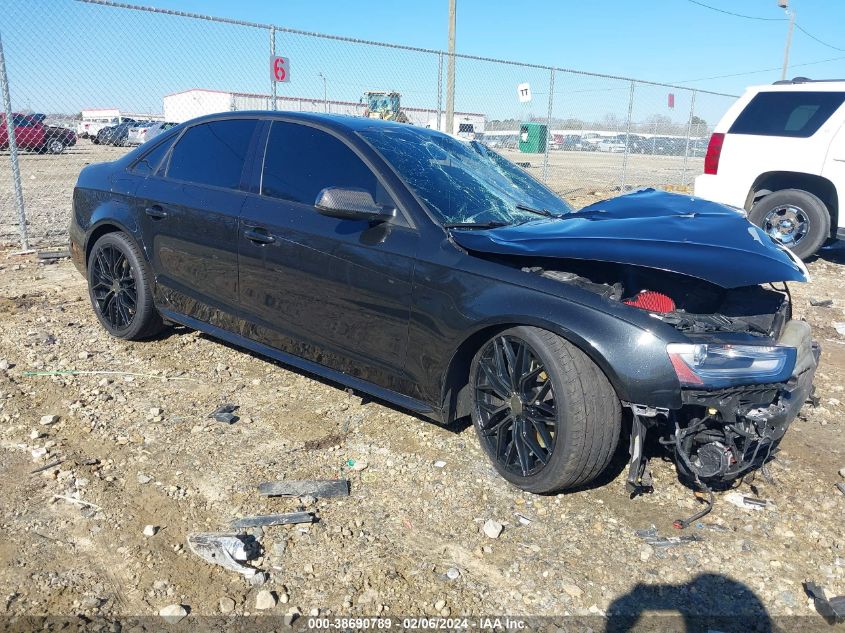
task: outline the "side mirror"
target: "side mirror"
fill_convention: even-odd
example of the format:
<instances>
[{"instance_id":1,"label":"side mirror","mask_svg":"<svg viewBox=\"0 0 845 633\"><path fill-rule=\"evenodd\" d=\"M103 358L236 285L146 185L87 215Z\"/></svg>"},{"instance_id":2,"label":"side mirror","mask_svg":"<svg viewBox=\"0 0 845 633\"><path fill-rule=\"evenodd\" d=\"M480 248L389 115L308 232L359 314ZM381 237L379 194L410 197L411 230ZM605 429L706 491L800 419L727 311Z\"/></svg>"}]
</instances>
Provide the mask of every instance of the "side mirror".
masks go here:
<instances>
[{"instance_id":1,"label":"side mirror","mask_svg":"<svg viewBox=\"0 0 845 633\"><path fill-rule=\"evenodd\" d=\"M341 219L360 220L374 222L385 222L395 217L396 210L376 204L370 193L362 189L334 187L329 187L320 191L315 202L316 211L324 215Z\"/></svg>"}]
</instances>

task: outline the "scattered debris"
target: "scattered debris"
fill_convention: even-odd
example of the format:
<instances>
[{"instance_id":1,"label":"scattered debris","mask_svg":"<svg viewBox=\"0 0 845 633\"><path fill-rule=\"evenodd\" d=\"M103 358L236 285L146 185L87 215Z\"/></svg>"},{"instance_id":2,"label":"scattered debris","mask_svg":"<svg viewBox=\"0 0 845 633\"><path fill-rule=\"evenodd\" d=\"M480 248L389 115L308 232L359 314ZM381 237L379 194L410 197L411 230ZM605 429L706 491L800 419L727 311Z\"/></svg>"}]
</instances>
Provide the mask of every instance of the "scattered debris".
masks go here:
<instances>
[{"instance_id":1,"label":"scattered debris","mask_svg":"<svg viewBox=\"0 0 845 633\"><path fill-rule=\"evenodd\" d=\"M832 322L832 325L839 335L845 336L845 323L841 322Z\"/></svg>"},{"instance_id":2,"label":"scattered debris","mask_svg":"<svg viewBox=\"0 0 845 633\"><path fill-rule=\"evenodd\" d=\"M526 526L531 524L532 522L533 521L524 515L519 513L515 513L515 515L520 523L521 524Z\"/></svg>"},{"instance_id":3,"label":"scattered debris","mask_svg":"<svg viewBox=\"0 0 845 633\"><path fill-rule=\"evenodd\" d=\"M845 478L845 466L838 471L838 473L841 477Z\"/></svg>"},{"instance_id":4,"label":"scattered debris","mask_svg":"<svg viewBox=\"0 0 845 633\"><path fill-rule=\"evenodd\" d=\"M298 497L311 496L316 498L339 497L349 496L349 480L292 480L290 481L266 482L260 484L258 488L260 494L264 496L285 496Z\"/></svg>"},{"instance_id":5,"label":"scattered debris","mask_svg":"<svg viewBox=\"0 0 845 633\"><path fill-rule=\"evenodd\" d=\"M258 526L309 523L314 523L317 519L314 513L310 512L293 512L288 513L254 516L246 517L236 520L231 523L232 527L238 529Z\"/></svg>"},{"instance_id":6,"label":"scattered debris","mask_svg":"<svg viewBox=\"0 0 845 633\"><path fill-rule=\"evenodd\" d=\"M216 564L243 575L248 578L252 578L258 571L254 568L240 564L238 561L247 561L255 557L258 547L254 537L229 533L193 533L188 535L188 545L192 552L212 564Z\"/></svg>"},{"instance_id":7,"label":"scattered debris","mask_svg":"<svg viewBox=\"0 0 845 633\"><path fill-rule=\"evenodd\" d=\"M715 523L706 523L698 522L695 526L699 529L707 529L712 531L721 532L729 532L733 531L728 527Z\"/></svg>"},{"instance_id":8,"label":"scattered debris","mask_svg":"<svg viewBox=\"0 0 845 633\"><path fill-rule=\"evenodd\" d=\"M53 494L53 499L62 499L69 502L93 508L96 510L101 511L102 509L101 507L89 502L69 496L57 494Z\"/></svg>"},{"instance_id":9,"label":"scattered debris","mask_svg":"<svg viewBox=\"0 0 845 633\"><path fill-rule=\"evenodd\" d=\"M724 500L740 508L754 510L761 510L770 506L771 502L767 500L743 495L738 492L732 492L724 496Z\"/></svg>"},{"instance_id":10,"label":"scattered debris","mask_svg":"<svg viewBox=\"0 0 845 633\"><path fill-rule=\"evenodd\" d=\"M45 415L40 418L40 424L44 426L55 424L59 420L59 416L54 414L48 414L50 415Z\"/></svg>"},{"instance_id":11,"label":"scattered debris","mask_svg":"<svg viewBox=\"0 0 845 633\"><path fill-rule=\"evenodd\" d=\"M347 461L347 465L351 471L358 472L365 470L368 466L368 462L365 460L358 460L350 459Z\"/></svg>"},{"instance_id":12,"label":"scattered debris","mask_svg":"<svg viewBox=\"0 0 845 633\"><path fill-rule=\"evenodd\" d=\"M492 539L495 539L499 537L503 530L503 525L500 523L492 519L488 519L485 523L483 527L483 531L485 535Z\"/></svg>"},{"instance_id":13,"label":"scattered debris","mask_svg":"<svg viewBox=\"0 0 845 633\"><path fill-rule=\"evenodd\" d=\"M829 624L842 623L845 619L845 596L839 596L827 599L824 589L812 582L804 582L803 587L807 595L813 600L816 610Z\"/></svg>"},{"instance_id":14,"label":"scattered debris","mask_svg":"<svg viewBox=\"0 0 845 633\"><path fill-rule=\"evenodd\" d=\"M442 460L438 460L433 463L433 467L441 469L446 466L446 462Z\"/></svg>"},{"instance_id":15,"label":"scattered debris","mask_svg":"<svg viewBox=\"0 0 845 633\"><path fill-rule=\"evenodd\" d=\"M207 416L219 422L230 424L237 422L240 417L233 413L239 408L238 405L228 403L221 405Z\"/></svg>"},{"instance_id":16,"label":"scattered debris","mask_svg":"<svg viewBox=\"0 0 845 633\"><path fill-rule=\"evenodd\" d=\"M841 482L839 482L835 484L837 488L844 496L845 494L845 483Z\"/></svg>"},{"instance_id":17,"label":"scattered debris","mask_svg":"<svg viewBox=\"0 0 845 633\"><path fill-rule=\"evenodd\" d=\"M459 570L454 567L452 567L447 570L446 574L447 578L451 580L455 580L459 578L461 574Z\"/></svg>"},{"instance_id":18,"label":"scattered debris","mask_svg":"<svg viewBox=\"0 0 845 633\"><path fill-rule=\"evenodd\" d=\"M137 482L142 485L144 485L152 481L152 477L146 475L142 473L138 473L137 478Z\"/></svg>"},{"instance_id":19,"label":"scattered debris","mask_svg":"<svg viewBox=\"0 0 845 633\"><path fill-rule=\"evenodd\" d=\"M172 604L163 608L159 611L159 615L169 624L175 624L179 622L188 615L188 611L183 605L177 604Z\"/></svg>"},{"instance_id":20,"label":"scattered debris","mask_svg":"<svg viewBox=\"0 0 845 633\"><path fill-rule=\"evenodd\" d=\"M816 307L830 307L834 304L832 299L810 299L810 305Z\"/></svg>"},{"instance_id":21,"label":"scattered debris","mask_svg":"<svg viewBox=\"0 0 845 633\"><path fill-rule=\"evenodd\" d=\"M268 590L261 590L256 597L255 608L258 610L266 610L274 608L277 603L276 593Z\"/></svg>"},{"instance_id":22,"label":"scattered debris","mask_svg":"<svg viewBox=\"0 0 845 633\"><path fill-rule=\"evenodd\" d=\"M149 524L144 527L143 532L144 537L151 537L156 535L159 530L159 527L154 525Z\"/></svg>"},{"instance_id":23,"label":"scattered debris","mask_svg":"<svg viewBox=\"0 0 845 633\"><path fill-rule=\"evenodd\" d=\"M656 548L666 548L673 547L690 543L704 541L705 539L700 536L693 534L680 536L666 537L660 536L656 527L653 525L649 528L635 531L636 536L640 537L649 545Z\"/></svg>"},{"instance_id":24,"label":"scattered debris","mask_svg":"<svg viewBox=\"0 0 845 633\"><path fill-rule=\"evenodd\" d=\"M251 585L255 587L259 587L264 585L269 579L269 573L261 571L254 574L249 580Z\"/></svg>"},{"instance_id":25,"label":"scattered debris","mask_svg":"<svg viewBox=\"0 0 845 633\"><path fill-rule=\"evenodd\" d=\"M55 250L51 251L39 251L37 254L37 258L40 260L50 260L54 261L59 259L63 259L70 258L71 255L69 250Z\"/></svg>"},{"instance_id":26,"label":"scattered debris","mask_svg":"<svg viewBox=\"0 0 845 633\"><path fill-rule=\"evenodd\" d=\"M52 468L57 466L61 464L66 460L63 459L58 459L45 465L30 471L30 474L35 474Z\"/></svg>"}]
</instances>

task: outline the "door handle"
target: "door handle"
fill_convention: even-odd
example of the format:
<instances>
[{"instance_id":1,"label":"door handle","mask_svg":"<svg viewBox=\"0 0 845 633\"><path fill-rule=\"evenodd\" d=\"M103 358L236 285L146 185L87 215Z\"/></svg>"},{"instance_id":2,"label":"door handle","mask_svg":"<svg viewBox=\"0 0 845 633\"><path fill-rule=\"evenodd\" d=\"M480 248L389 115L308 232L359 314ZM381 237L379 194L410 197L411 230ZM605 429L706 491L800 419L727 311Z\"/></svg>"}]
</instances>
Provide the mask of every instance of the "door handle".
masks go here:
<instances>
[{"instance_id":1,"label":"door handle","mask_svg":"<svg viewBox=\"0 0 845 633\"><path fill-rule=\"evenodd\" d=\"M244 231L244 236L251 241L258 244L269 244L275 242L275 237L269 234L264 228L254 227Z\"/></svg>"},{"instance_id":2,"label":"door handle","mask_svg":"<svg viewBox=\"0 0 845 633\"><path fill-rule=\"evenodd\" d=\"M146 215L155 220L158 220L166 218L168 214L161 206L156 204L157 205L152 205L145 208Z\"/></svg>"}]
</instances>

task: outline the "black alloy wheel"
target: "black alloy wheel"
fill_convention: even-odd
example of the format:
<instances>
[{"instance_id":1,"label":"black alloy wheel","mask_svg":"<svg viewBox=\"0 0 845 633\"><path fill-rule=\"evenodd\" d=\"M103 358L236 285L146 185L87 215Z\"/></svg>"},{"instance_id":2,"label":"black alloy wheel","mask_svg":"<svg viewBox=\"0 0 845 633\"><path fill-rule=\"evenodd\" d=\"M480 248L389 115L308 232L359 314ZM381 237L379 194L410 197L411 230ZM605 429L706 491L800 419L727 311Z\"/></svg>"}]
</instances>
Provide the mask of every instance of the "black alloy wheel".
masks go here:
<instances>
[{"instance_id":1,"label":"black alloy wheel","mask_svg":"<svg viewBox=\"0 0 845 633\"><path fill-rule=\"evenodd\" d=\"M478 369L474 386L479 433L501 469L523 477L534 475L547 465L554 450L557 433L557 404L551 379L539 357L527 342L515 336L507 335L494 338L484 348L478 360Z\"/></svg>"},{"instance_id":2,"label":"black alloy wheel","mask_svg":"<svg viewBox=\"0 0 845 633\"><path fill-rule=\"evenodd\" d=\"M92 293L100 314L114 330L124 330L130 326L137 311L137 288L134 273L126 256L114 246L106 246L96 251L92 264Z\"/></svg>"},{"instance_id":3,"label":"black alloy wheel","mask_svg":"<svg viewBox=\"0 0 845 633\"><path fill-rule=\"evenodd\" d=\"M88 260L87 273L90 299L96 315L101 324L113 337L129 340L138 340L154 336L162 330L163 322L154 305L152 292L153 277L139 248L129 236L120 232L112 232L101 236L92 247Z\"/></svg>"}]
</instances>

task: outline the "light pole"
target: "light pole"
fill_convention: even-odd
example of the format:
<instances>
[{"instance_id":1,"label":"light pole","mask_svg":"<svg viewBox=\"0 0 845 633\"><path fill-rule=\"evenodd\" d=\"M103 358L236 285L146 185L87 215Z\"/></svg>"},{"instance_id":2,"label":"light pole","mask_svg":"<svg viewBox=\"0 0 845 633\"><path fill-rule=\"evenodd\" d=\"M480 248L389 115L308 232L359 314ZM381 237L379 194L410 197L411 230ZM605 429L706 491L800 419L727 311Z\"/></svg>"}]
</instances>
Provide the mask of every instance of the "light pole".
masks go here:
<instances>
[{"instance_id":1,"label":"light pole","mask_svg":"<svg viewBox=\"0 0 845 633\"><path fill-rule=\"evenodd\" d=\"M324 85L324 110L327 114L328 111L327 90L327 80L321 71L318 75L322 80Z\"/></svg>"},{"instance_id":2,"label":"light pole","mask_svg":"<svg viewBox=\"0 0 845 633\"><path fill-rule=\"evenodd\" d=\"M788 4L790 0L777 0L779 7L784 9L786 14L789 16L789 23L786 42L785 46L781 80L785 80L787 75L789 59L789 55L795 20L796 14L795 10L790 10Z\"/></svg>"},{"instance_id":3,"label":"light pole","mask_svg":"<svg viewBox=\"0 0 845 633\"><path fill-rule=\"evenodd\" d=\"M454 134L454 111L455 89L455 40L456 18L456 0L449 0L449 21L448 44L447 77L446 112L446 133L450 134Z\"/></svg>"}]
</instances>

